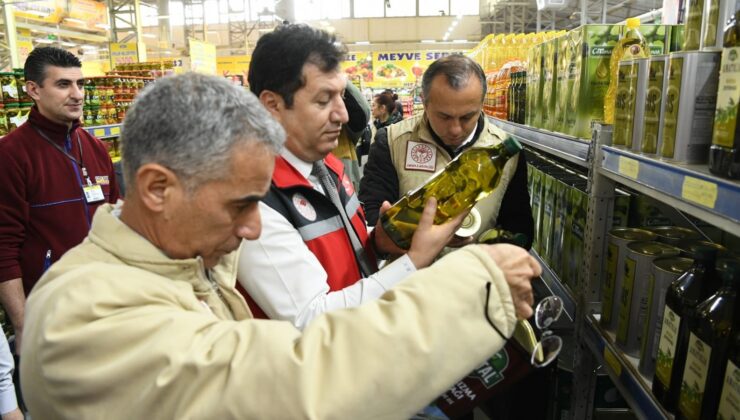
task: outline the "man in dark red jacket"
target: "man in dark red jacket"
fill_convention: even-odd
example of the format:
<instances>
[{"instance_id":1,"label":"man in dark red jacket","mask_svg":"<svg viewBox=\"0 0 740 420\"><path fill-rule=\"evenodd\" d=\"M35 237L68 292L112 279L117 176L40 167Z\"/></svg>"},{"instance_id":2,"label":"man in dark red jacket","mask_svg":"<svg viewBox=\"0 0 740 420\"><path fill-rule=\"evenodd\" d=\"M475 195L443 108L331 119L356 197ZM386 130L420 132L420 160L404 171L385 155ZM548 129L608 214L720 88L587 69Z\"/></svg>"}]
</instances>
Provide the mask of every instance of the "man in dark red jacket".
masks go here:
<instances>
[{"instance_id":1,"label":"man in dark red jacket","mask_svg":"<svg viewBox=\"0 0 740 420\"><path fill-rule=\"evenodd\" d=\"M93 214L100 204L117 201L119 195L112 163L104 144L79 126L84 99L84 80L79 59L67 51L50 47L33 49L25 64L26 89L35 102L27 122L0 140L0 302L9 315L16 334L15 353L19 353L26 296L49 265L86 237Z\"/></svg>"}]
</instances>

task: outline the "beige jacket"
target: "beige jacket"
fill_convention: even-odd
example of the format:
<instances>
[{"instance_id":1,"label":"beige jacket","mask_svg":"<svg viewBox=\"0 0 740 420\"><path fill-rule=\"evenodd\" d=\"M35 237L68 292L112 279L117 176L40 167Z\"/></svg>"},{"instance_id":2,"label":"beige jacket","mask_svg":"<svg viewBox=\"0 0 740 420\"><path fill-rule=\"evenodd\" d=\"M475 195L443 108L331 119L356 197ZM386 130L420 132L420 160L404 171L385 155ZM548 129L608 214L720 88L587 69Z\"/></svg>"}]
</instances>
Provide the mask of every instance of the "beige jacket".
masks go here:
<instances>
[{"instance_id":1,"label":"beige jacket","mask_svg":"<svg viewBox=\"0 0 740 420\"><path fill-rule=\"evenodd\" d=\"M472 246L450 255L430 268L416 272L373 303L320 316L302 334L286 321L253 320L244 302L235 290L235 255L229 255L211 276L218 288L217 292L204 275L201 259L172 260L112 215L110 206L102 206L96 213L89 237L52 266L31 293L27 303L21 370L23 393L34 419L406 419L500 349L504 342L483 317L485 309L503 333L510 337L516 321L510 292L499 269L481 248ZM492 281L490 302L484 310L487 282Z\"/></svg>"},{"instance_id":2,"label":"beige jacket","mask_svg":"<svg viewBox=\"0 0 740 420\"><path fill-rule=\"evenodd\" d=\"M387 128L388 141L390 153L399 181L399 193L402 195L417 188L422 185L437 171L441 170L452 160L447 151L435 142L430 131L426 114L421 114L392 125ZM518 159L510 159L505 166L498 188L487 197L477 203L475 207L481 215L481 226L475 234L476 237L484 231L496 226L496 221L503 197L508 185L515 173ZM492 146L500 143L507 137L506 133L489 123L488 118L483 118L484 126L474 147L481 147ZM408 167L413 147L419 143L431 149L435 160L433 165L429 164L422 169Z\"/></svg>"}]
</instances>

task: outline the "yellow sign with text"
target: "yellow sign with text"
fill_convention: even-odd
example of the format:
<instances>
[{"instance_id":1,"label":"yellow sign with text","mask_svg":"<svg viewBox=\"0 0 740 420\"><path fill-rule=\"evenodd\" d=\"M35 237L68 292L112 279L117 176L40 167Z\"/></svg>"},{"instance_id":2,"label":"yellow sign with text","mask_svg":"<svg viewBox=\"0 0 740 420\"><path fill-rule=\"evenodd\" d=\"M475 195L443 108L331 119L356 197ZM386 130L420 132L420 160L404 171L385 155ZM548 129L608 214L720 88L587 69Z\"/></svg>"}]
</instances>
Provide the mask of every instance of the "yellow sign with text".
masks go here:
<instances>
[{"instance_id":1,"label":"yellow sign with text","mask_svg":"<svg viewBox=\"0 0 740 420\"><path fill-rule=\"evenodd\" d=\"M110 57L112 66L114 67L120 64L137 63L138 61L138 57L137 42L129 42L127 43L111 43L109 48L110 50Z\"/></svg>"},{"instance_id":2,"label":"yellow sign with text","mask_svg":"<svg viewBox=\"0 0 740 420\"><path fill-rule=\"evenodd\" d=\"M66 20L65 24L88 30L101 31L106 31L108 20L107 8L104 2L92 0L69 0L69 18L75 20Z\"/></svg>"},{"instance_id":3,"label":"yellow sign with text","mask_svg":"<svg viewBox=\"0 0 740 420\"><path fill-rule=\"evenodd\" d=\"M15 8L15 16L31 20L48 23L59 23L65 12L66 2L65 0L40 0L38 1L34 1L11 3Z\"/></svg>"},{"instance_id":4,"label":"yellow sign with text","mask_svg":"<svg viewBox=\"0 0 740 420\"><path fill-rule=\"evenodd\" d=\"M217 74L225 76L235 76L242 75L245 81L248 75L249 68L251 61L251 55L244 55L240 56L226 56L217 58Z\"/></svg>"},{"instance_id":5,"label":"yellow sign with text","mask_svg":"<svg viewBox=\"0 0 740 420\"><path fill-rule=\"evenodd\" d=\"M190 71L213 75L217 75L217 66L216 49L215 45L202 41L193 38L189 38L190 66Z\"/></svg>"},{"instance_id":6,"label":"yellow sign with text","mask_svg":"<svg viewBox=\"0 0 740 420\"><path fill-rule=\"evenodd\" d=\"M463 54L465 51L407 51L366 53L366 52L349 52L347 58L342 64L342 68L350 77L355 76L361 77L365 85L374 88L396 88L420 82L423 73L430 64L438 59L451 54Z\"/></svg>"}]
</instances>

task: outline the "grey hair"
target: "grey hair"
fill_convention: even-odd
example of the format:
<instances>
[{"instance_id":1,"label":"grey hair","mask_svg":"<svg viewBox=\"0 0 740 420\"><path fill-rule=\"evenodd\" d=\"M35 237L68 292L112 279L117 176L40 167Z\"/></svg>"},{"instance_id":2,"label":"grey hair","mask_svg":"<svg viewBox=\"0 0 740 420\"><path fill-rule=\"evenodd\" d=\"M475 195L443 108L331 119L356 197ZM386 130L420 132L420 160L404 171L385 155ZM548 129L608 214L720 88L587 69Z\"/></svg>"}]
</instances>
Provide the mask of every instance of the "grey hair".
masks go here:
<instances>
[{"instance_id":1,"label":"grey hair","mask_svg":"<svg viewBox=\"0 0 740 420\"><path fill-rule=\"evenodd\" d=\"M227 177L232 148L239 143L252 142L263 144L277 154L285 141L285 132L252 93L245 89L232 84L223 78L195 73L187 73L182 75L165 77L147 86L139 95L128 112L123 123L121 141L125 183L131 186L135 185L135 174L142 165L149 163L158 163L175 172L190 192L204 182Z\"/></svg>"},{"instance_id":2,"label":"grey hair","mask_svg":"<svg viewBox=\"0 0 740 420\"><path fill-rule=\"evenodd\" d=\"M480 65L470 58L461 54L452 54L441 58L432 63L423 74L422 83L422 94L425 103L430 96L431 84L435 77L441 74L445 76L449 86L455 90L459 90L467 85L471 76L477 76L482 86L481 103L485 98L487 87L485 74Z\"/></svg>"}]
</instances>

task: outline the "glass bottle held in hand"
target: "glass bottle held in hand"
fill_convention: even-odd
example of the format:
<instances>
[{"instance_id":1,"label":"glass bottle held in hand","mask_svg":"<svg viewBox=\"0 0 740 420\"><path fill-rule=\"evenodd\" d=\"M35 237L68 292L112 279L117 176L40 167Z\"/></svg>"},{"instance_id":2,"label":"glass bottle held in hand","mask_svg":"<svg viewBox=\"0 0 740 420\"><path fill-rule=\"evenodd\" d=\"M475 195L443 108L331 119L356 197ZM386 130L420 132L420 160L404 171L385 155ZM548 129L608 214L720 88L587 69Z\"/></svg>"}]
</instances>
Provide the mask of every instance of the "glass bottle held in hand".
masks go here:
<instances>
[{"instance_id":1,"label":"glass bottle held in hand","mask_svg":"<svg viewBox=\"0 0 740 420\"><path fill-rule=\"evenodd\" d=\"M422 186L404 196L389 209L381 218L383 228L396 245L403 249L409 249L414 231L418 226L426 201L433 197L437 199L437 209L434 219L434 224L442 224L473 207L476 202L487 196L498 186L506 162L522 150L521 144L513 138L508 138L500 144L485 148L472 148L462 153L454 159L440 172L434 175Z\"/></svg>"}]
</instances>

